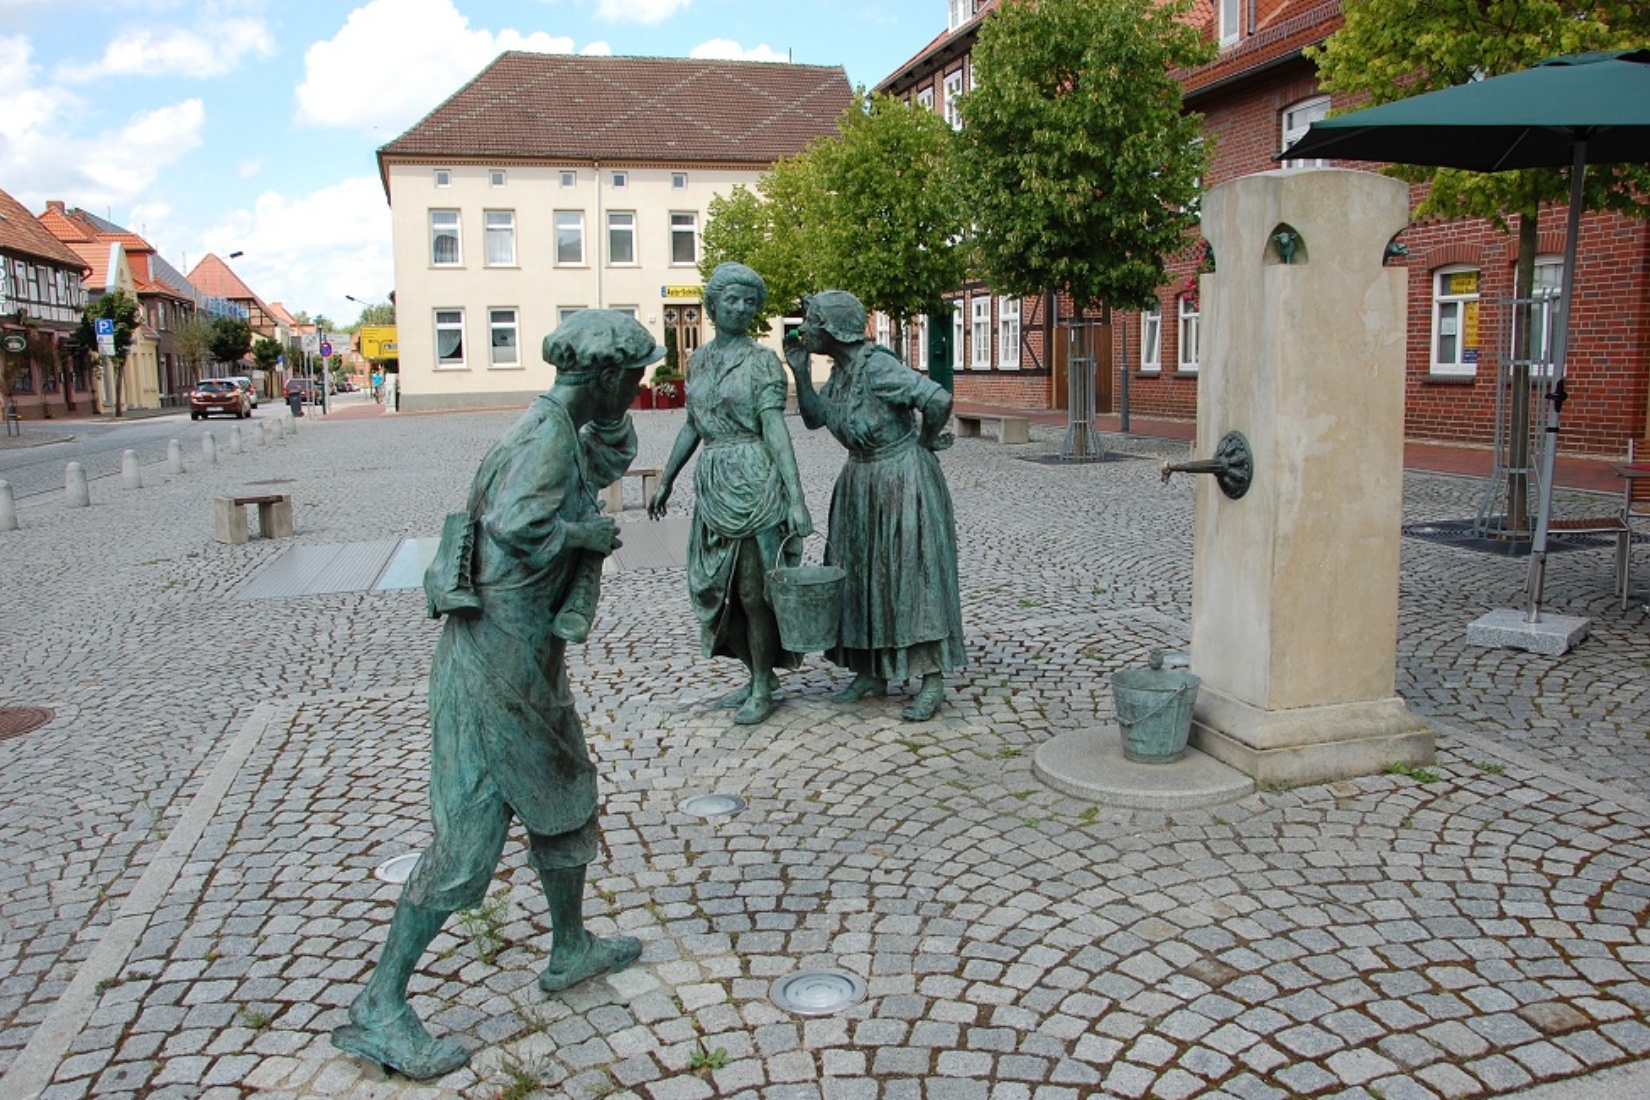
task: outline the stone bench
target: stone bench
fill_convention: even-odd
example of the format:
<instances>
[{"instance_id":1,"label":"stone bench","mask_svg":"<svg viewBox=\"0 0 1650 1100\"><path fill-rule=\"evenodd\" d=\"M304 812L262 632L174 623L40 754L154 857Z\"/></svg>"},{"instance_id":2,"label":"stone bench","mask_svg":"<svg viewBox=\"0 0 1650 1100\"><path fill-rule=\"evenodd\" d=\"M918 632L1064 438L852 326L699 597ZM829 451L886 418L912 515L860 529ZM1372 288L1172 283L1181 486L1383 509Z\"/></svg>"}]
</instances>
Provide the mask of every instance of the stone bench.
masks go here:
<instances>
[{"instance_id":1,"label":"stone bench","mask_svg":"<svg viewBox=\"0 0 1650 1100\"><path fill-rule=\"evenodd\" d=\"M998 442L1002 444L1029 444L1029 419L1024 417L989 415L969 415L957 414L955 418L956 426L955 435L959 438L981 438L983 422L991 422L996 425Z\"/></svg>"},{"instance_id":2,"label":"stone bench","mask_svg":"<svg viewBox=\"0 0 1650 1100\"><path fill-rule=\"evenodd\" d=\"M658 488L662 471L658 468L644 467L633 467L625 472L622 478L601 490L600 498L606 514L614 515L623 511L624 507L622 487L623 478L639 478L641 485L643 508Z\"/></svg>"},{"instance_id":3,"label":"stone bench","mask_svg":"<svg viewBox=\"0 0 1650 1100\"><path fill-rule=\"evenodd\" d=\"M288 493L246 496L221 496L213 498L213 509L215 536L218 541L230 544L245 544L250 537L246 506L256 506L258 515L258 538L284 538L293 536L293 517L291 497Z\"/></svg>"}]
</instances>

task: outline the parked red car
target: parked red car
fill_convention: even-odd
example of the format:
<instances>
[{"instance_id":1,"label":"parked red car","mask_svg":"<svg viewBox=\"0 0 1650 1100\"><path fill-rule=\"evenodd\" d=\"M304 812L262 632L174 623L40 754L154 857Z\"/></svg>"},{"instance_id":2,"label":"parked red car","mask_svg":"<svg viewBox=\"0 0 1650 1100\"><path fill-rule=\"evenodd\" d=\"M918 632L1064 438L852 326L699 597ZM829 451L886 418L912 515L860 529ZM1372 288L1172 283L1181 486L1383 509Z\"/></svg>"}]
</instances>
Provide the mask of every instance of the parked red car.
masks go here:
<instances>
[{"instance_id":1,"label":"parked red car","mask_svg":"<svg viewBox=\"0 0 1650 1100\"><path fill-rule=\"evenodd\" d=\"M191 418L197 421L214 412L230 414L239 419L251 416L250 396L231 378L201 380L191 389L188 396Z\"/></svg>"}]
</instances>

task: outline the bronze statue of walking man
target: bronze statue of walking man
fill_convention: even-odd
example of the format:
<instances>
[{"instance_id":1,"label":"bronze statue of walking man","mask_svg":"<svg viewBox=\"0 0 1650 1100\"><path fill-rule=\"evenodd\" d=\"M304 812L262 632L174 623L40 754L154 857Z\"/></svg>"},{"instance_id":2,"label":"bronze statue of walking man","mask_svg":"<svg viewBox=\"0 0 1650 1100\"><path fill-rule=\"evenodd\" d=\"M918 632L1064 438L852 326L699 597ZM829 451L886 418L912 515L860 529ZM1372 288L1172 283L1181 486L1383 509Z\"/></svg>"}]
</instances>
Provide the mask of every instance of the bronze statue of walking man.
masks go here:
<instances>
[{"instance_id":1,"label":"bronze statue of walking man","mask_svg":"<svg viewBox=\"0 0 1650 1100\"><path fill-rule=\"evenodd\" d=\"M640 957L640 943L631 937L595 938L581 919L586 867L598 854L597 782L566 676L565 646L588 626L597 593L590 566L620 546L615 522L598 511L597 491L622 476L636 453L636 436L626 410L637 391L645 367L665 354L641 324L617 311L585 310L573 315L543 342L544 358L559 368L555 383L483 458L468 503L476 522L472 575L479 613L449 615L432 659L429 694L432 734L430 793L433 836L398 901L379 963L332 1038L335 1046L416 1079L439 1077L467 1063L468 1053L455 1040L431 1037L407 1001L407 982L425 950L452 912L482 903L513 817L528 831L530 863L539 871L553 928L550 957L537 983L547 993L628 965Z\"/></svg>"}]
</instances>

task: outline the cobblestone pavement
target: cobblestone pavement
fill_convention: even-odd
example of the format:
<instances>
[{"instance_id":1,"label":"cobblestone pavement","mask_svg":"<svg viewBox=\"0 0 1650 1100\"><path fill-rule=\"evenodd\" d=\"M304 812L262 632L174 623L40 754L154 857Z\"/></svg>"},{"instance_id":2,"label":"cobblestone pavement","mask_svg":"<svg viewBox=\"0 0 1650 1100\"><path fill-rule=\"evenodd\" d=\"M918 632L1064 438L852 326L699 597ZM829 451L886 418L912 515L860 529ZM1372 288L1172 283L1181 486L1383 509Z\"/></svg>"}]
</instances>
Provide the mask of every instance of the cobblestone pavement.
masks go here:
<instances>
[{"instance_id":1,"label":"cobblestone pavement","mask_svg":"<svg viewBox=\"0 0 1650 1100\"><path fill-rule=\"evenodd\" d=\"M68 510L54 494L20 501L21 530L0 535L6 609L0 645L0 706L49 706L56 719L0 749L0 1097L90 1097L521 1097L534 1079L551 1095L686 1100L718 1095L784 1100L1064 1100L1082 1097L1440 1097L1506 1095L1547 1082L1566 1095L1648 1095L1641 1064L1650 1048L1650 664L1645 611L1614 606L1608 547L1553 555L1548 605L1594 618L1593 636L1563 659L1465 646L1467 622L1518 597L1523 563L1406 539L1398 690L1438 733L1436 768L1256 794L1223 808L1167 814L1101 809L1053 792L1031 776L1031 754L1050 736L1110 719L1109 674L1189 637L1191 486L1159 487L1154 461L1185 446L1110 437L1122 460L1078 467L1037 464L1059 437L1041 428L1029 449L967 439L942 457L957 504L971 661L935 722L902 724L897 696L846 709L826 699L842 678L816 660L785 678L785 705L761 728L734 728L713 701L734 684L732 665L700 659L679 568L610 575L595 636L576 656L572 675L604 782L605 855L590 871L593 927L643 939L638 967L549 1000L533 984L548 942L543 901L512 843L488 907L448 926L414 984L415 1002L436 1032L454 1034L477 1054L471 1067L420 1087L338 1054L326 1041L375 957L397 889L372 877L375 865L425 843L425 675L436 632L411 590L249 601L238 592L290 542L214 543L208 498L257 484L293 493L299 543L322 545L434 534L509 413L302 422L297 438L203 465L193 431L184 475L146 466L142 491L94 481L92 508ZM851 970L869 984L866 1001L836 1016L796 1017L767 1001L775 978L813 965ZM1470 516L1478 483L1415 473L1406 480L1406 522ZM811 502L822 522L841 451L790 420ZM643 464L663 465L680 413L642 415ZM687 815L682 800L709 792L739 794L749 805L728 818ZM645 524L632 480L626 523ZM692 506L686 479L672 509Z\"/></svg>"}]
</instances>

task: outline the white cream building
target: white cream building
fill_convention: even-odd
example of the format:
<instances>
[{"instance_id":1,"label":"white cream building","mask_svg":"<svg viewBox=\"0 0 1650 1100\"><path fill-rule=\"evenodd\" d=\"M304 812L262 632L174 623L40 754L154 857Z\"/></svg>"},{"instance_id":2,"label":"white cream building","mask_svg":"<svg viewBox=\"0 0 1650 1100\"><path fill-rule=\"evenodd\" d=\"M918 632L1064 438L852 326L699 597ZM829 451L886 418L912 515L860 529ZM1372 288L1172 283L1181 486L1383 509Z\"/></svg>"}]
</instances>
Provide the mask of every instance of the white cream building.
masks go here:
<instances>
[{"instance_id":1,"label":"white cream building","mask_svg":"<svg viewBox=\"0 0 1650 1100\"><path fill-rule=\"evenodd\" d=\"M701 299L700 241L712 197L755 184L765 168L835 130L852 94L843 69L769 63L548 55L507 52L413 128L378 151L380 170L392 210L402 410L523 404L549 387L555 372L540 356L540 341L570 312L589 307L630 310L662 343L673 328L683 357L710 334Z\"/></svg>"}]
</instances>

